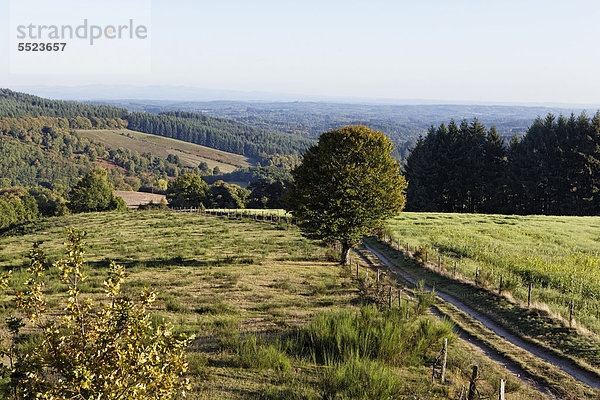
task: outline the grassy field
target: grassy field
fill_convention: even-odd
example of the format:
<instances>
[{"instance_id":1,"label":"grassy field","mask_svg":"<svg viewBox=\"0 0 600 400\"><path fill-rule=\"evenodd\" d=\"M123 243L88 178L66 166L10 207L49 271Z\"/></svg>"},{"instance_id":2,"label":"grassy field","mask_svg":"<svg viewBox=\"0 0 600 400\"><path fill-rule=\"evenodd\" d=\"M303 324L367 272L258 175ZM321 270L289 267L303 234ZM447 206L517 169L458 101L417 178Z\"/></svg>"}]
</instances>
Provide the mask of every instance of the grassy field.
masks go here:
<instances>
[{"instance_id":1,"label":"grassy field","mask_svg":"<svg viewBox=\"0 0 600 400\"><path fill-rule=\"evenodd\" d=\"M231 399L263 398L274 399L352 398L417 398L440 399L455 398L472 364L481 366L480 393L491 398L496 393L500 378L507 378L510 399L538 399L543 397L490 361L469 344L455 338L448 323L441 323L427 313L426 300L405 301L402 311L395 305L390 312L359 306L365 300L364 283L352 278L350 272L333 263L331 250L304 239L295 227L165 211L131 211L124 213L99 213L53 218L23 227L18 235L0 237L0 269L15 269L12 290L22 288L25 278L26 252L37 240L53 261L61 256L65 226L87 230L89 279L82 287L82 293L93 298L103 298L102 285L110 259L125 264L129 275L125 287L127 292L139 292L145 285L160 292L159 301L152 313L157 322L164 318L186 333L198 335L188 355L194 390L190 398ZM449 367L446 384L431 383L431 364L441 350L441 336L450 338ZM56 278L56 271L53 267L48 275L52 280L47 286L50 308L59 313L60 300L65 297L65 288ZM0 298L1 320L12 311L9 295Z\"/></svg>"},{"instance_id":2,"label":"grassy field","mask_svg":"<svg viewBox=\"0 0 600 400\"><path fill-rule=\"evenodd\" d=\"M114 195L122 198L126 202L128 207L138 207L141 205L145 205L151 202L154 204L160 204L160 202L164 200L166 203L166 197L165 195L142 192L124 191L117 190L113 191Z\"/></svg>"},{"instance_id":3,"label":"grassy field","mask_svg":"<svg viewBox=\"0 0 600 400\"><path fill-rule=\"evenodd\" d=\"M250 166L251 162L248 158L244 156L226 152L195 144L169 138L139 132L126 129L107 129L103 130L78 130L78 133L83 136L102 143L111 148L125 148L140 153L149 153L157 157L165 158L170 154L178 155L183 165L196 167L202 162L206 162L211 169L217 165L222 172L231 172L237 168Z\"/></svg>"},{"instance_id":4,"label":"grassy field","mask_svg":"<svg viewBox=\"0 0 600 400\"><path fill-rule=\"evenodd\" d=\"M437 263L440 254L444 265L451 270L457 261L457 269L462 275L474 279L479 267L478 281L483 286L498 288L502 276L504 290L523 302L527 301L529 281L533 282L534 287L532 291L533 301L548 305L550 309L568 319L570 303L574 300L574 320L600 334L600 217L515 216L464 214L404 213L389 224L391 236L405 247L407 242L412 250L420 246L427 247L429 260Z\"/></svg>"}]
</instances>

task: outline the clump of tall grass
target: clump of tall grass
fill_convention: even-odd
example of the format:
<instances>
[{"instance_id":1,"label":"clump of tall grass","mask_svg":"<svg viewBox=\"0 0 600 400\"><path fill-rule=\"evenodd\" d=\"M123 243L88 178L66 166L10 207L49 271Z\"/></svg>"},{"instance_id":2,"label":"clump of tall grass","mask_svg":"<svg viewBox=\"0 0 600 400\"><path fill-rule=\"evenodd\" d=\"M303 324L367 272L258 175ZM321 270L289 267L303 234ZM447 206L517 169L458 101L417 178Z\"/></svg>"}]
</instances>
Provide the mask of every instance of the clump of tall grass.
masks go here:
<instances>
[{"instance_id":1,"label":"clump of tall grass","mask_svg":"<svg viewBox=\"0 0 600 400\"><path fill-rule=\"evenodd\" d=\"M236 364L243 368L249 368L262 370L269 369L285 373L290 369L290 361L286 353L281 349L281 345L278 342L272 343L261 342L256 334L251 334L242 339L239 339L234 342L232 347L236 354Z\"/></svg>"},{"instance_id":2,"label":"clump of tall grass","mask_svg":"<svg viewBox=\"0 0 600 400\"><path fill-rule=\"evenodd\" d=\"M259 397L260 399L269 400L315 400L323 398L317 395L314 389L307 383L303 384L293 380L280 386L269 386L263 389Z\"/></svg>"},{"instance_id":3,"label":"clump of tall grass","mask_svg":"<svg viewBox=\"0 0 600 400\"><path fill-rule=\"evenodd\" d=\"M328 367L321 380L320 384L323 399L356 399L361 400L384 399L394 398L394 395L399 392L401 383L400 376L395 373L381 362L358 357L354 357L345 362L328 363Z\"/></svg>"},{"instance_id":4,"label":"clump of tall grass","mask_svg":"<svg viewBox=\"0 0 600 400\"><path fill-rule=\"evenodd\" d=\"M407 308L379 311L375 305L363 305L359 312L347 310L319 314L307 325L299 330L296 338L289 341L290 348L297 354L309 357L315 362L323 364L327 362L339 362L356 358L364 358L381 361L394 366L409 365L419 365L428 355L428 350L445 338L452 342L457 337L452 331L452 325L445 322L441 323L425 318L418 317L417 310L419 306L417 302L410 318L406 318Z\"/></svg>"}]
</instances>

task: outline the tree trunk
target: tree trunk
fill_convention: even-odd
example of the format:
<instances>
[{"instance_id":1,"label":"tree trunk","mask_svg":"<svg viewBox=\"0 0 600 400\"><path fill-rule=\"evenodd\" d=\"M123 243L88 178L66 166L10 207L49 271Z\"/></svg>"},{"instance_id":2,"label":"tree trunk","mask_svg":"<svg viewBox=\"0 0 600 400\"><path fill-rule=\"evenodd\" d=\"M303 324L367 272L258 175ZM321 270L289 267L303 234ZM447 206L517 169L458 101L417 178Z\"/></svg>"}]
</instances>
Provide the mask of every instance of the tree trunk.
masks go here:
<instances>
[{"instance_id":1,"label":"tree trunk","mask_svg":"<svg viewBox=\"0 0 600 400\"><path fill-rule=\"evenodd\" d=\"M350 252L351 248L349 244L346 242L342 242L342 246L340 263L343 265L348 265L350 261Z\"/></svg>"}]
</instances>

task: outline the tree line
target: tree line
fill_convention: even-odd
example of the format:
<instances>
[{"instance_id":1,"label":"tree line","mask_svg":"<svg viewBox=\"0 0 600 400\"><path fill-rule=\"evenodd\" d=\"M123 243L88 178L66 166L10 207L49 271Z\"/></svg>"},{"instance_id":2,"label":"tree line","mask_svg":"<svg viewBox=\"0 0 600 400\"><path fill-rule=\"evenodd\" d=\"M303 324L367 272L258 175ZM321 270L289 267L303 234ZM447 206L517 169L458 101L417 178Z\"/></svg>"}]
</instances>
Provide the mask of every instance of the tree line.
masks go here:
<instances>
[{"instance_id":1,"label":"tree line","mask_svg":"<svg viewBox=\"0 0 600 400\"><path fill-rule=\"evenodd\" d=\"M430 129L426 136L419 139L407 159L404 168L404 174L408 181L407 198L407 210L420 211L565 215L598 215L600 211L600 112L590 118L584 114L568 117L549 114L543 119L537 118L522 138L514 137L506 144L493 127L488 129L475 119L471 122L463 121L459 125L452 121Z\"/></svg>"},{"instance_id":2,"label":"tree line","mask_svg":"<svg viewBox=\"0 0 600 400\"><path fill-rule=\"evenodd\" d=\"M11 117L15 118L25 116L31 116L33 117L44 116L68 118L83 117L90 118L94 117L105 118L124 118L128 113L126 109L110 106L101 106L69 101L50 100L36 96L0 88L0 118L5 117Z\"/></svg>"},{"instance_id":3,"label":"tree line","mask_svg":"<svg viewBox=\"0 0 600 400\"><path fill-rule=\"evenodd\" d=\"M58 216L74 213L117 210L122 212L127 208L123 199L113 194L114 185L108 180L107 171L101 168L93 168L65 193L39 186L26 187L18 186L4 187L0 188L0 231L8 229L24 223L34 221L42 217ZM184 174L164 185L170 207L195 208L249 208L253 209L276 208L284 208L282 196L290 182L283 180L271 180L263 179L252 183L246 188L219 180L209 185L197 174ZM167 208L167 203L151 205L145 208Z\"/></svg>"},{"instance_id":4,"label":"tree line","mask_svg":"<svg viewBox=\"0 0 600 400\"><path fill-rule=\"evenodd\" d=\"M194 167L184 166L177 155L173 155L165 159L153 156L149 153L140 153L122 148L109 148L102 144L81 136L72 129L112 128L126 125L126 121L119 119L78 117L70 119L53 117L0 118L0 183L0 187L20 185L25 186L41 185L62 192L74 185L76 181L96 165L101 164L109 170L109 179L118 190L138 190L143 187L156 188L158 181L176 177L186 173L213 174L205 164Z\"/></svg>"},{"instance_id":5,"label":"tree line","mask_svg":"<svg viewBox=\"0 0 600 400\"><path fill-rule=\"evenodd\" d=\"M293 154L298 154L305 150L311 142L310 140L269 130L254 127L235 121L211 117L201 114L185 112L165 112L157 115L146 113L131 113L126 117L129 129L176 139L202 145L216 149L242 155L256 159L260 161L268 160L271 155L278 154L286 155Z\"/></svg>"},{"instance_id":6,"label":"tree line","mask_svg":"<svg viewBox=\"0 0 600 400\"><path fill-rule=\"evenodd\" d=\"M71 213L117 210L123 212L126 208L126 204L123 199L113 195L113 186L107 180L107 172L99 168L94 168L85 175L65 194L40 186L27 187L17 186L0 188L0 231L8 229L27 222L35 221L42 217L60 216Z\"/></svg>"},{"instance_id":7,"label":"tree line","mask_svg":"<svg viewBox=\"0 0 600 400\"><path fill-rule=\"evenodd\" d=\"M168 183L167 198L171 207L180 208L220 208L237 209L248 208L253 209L276 208L284 208L283 195L290 182L280 179L263 179L253 182L246 188L219 180L210 185L198 175L186 174Z\"/></svg>"}]
</instances>

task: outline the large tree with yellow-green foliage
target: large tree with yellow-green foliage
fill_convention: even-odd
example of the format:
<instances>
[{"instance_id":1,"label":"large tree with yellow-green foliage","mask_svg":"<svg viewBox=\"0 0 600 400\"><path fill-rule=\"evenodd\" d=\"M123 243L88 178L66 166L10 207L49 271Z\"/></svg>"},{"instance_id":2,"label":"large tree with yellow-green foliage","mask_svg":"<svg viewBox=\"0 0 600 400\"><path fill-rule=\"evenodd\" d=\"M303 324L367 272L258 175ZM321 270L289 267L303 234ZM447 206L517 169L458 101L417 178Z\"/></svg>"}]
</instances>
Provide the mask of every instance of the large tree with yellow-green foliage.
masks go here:
<instances>
[{"instance_id":1,"label":"large tree with yellow-green foliage","mask_svg":"<svg viewBox=\"0 0 600 400\"><path fill-rule=\"evenodd\" d=\"M318 144L309 148L303 156L301 164L292 171L293 181L285 196L288 209L301 220L300 226L306 236L330 243L340 243L342 248L341 263L348 263L350 249L358 244L363 236L371 234L376 228L382 227L386 220L400 213L404 206L406 182L400 171L400 164L392 158L393 144L384 134L362 126L350 126L324 133L320 138Z\"/></svg>"}]
</instances>

